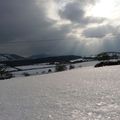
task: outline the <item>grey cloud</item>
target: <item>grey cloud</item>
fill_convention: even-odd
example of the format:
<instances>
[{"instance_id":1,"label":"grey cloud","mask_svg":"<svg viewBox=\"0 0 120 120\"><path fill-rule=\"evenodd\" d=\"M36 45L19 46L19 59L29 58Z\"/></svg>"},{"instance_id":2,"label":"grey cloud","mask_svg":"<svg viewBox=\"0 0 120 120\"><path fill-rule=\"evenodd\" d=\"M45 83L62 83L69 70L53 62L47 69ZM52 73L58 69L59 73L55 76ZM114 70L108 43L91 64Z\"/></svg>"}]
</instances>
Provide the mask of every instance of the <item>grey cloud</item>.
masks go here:
<instances>
[{"instance_id":1,"label":"grey cloud","mask_svg":"<svg viewBox=\"0 0 120 120\"><path fill-rule=\"evenodd\" d=\"M39 30L39 27L41 27L41 29L48 27L49 27L50 24L47 22L44 14L42 10L39 10L35 4L35 1L31 0L24 0L18 1L20 0L13 0L9 1L3 0L5 1L0 1L0 12L1 10L0 17L1 17L0 22L0 36L1 36L0 40L5 42L6 41L15 40L13 39L18 39L22 38L22 39L34 33Z\"/></svg>"},{"instance_id":2,"label":"grey cloud","mask_svg":"<svg viewBox=\"0 0 120 120\"><path fill-rule=\"evenodd\" d=\"M108 37L104 38L103 43L103 50L108 51L120 51L120 31L116 31L118 32L114 35L112 36L114 37Z\"/></svg>"},{"instance_id":3,"label":"grey cloud","mask_svg":"<svg viewBox=\"0 0 120 120\"><path fill-rule=\"evenodd\" d=\"M105 51L120 51L120 45L119 47L120 43L120 31L119 26L115 27L116 26L105 25L107 26L96 27L94 30L88 29L91 30L91 31L86 34L90 33L89 34L87 37L89 38L88 43L91 43L92 41L92 44L88 46L89 51L90 51L91 53L92 49L94 54ZM95 38L97 39L92 39Z\"/></svg>"},{"instance_id":4,"label":"grey cloud","mask_svg":"<svg viewBox=\"0 0 120 120\"><path fill-rule=\"evenodd\" d=\"M75 1L73 2L71 2L66 5L64 9L59 11L60 16L64 19L67 19L71 21L82 25L86 25L90 23L101 23L106 19L102 18L91 17L87 17L86 18L85 13L84 7L89 3L84 2L84 6L81 2Z\"/></svg>"},{"instance_id":5,"label":"grey cloud","mask_svg":"<svg viewBox=\"0 0 120 120\"><path fill-rule=\"evenodd\" d=\"M40 0L40 2L39 7L36 3L37 0L0 0L0 51L3 52L8 52L15 53L23 55L27 55L43 53L54 54L90 54L94 52L95 51L99 51L106 48L107 49L113 47L115 50L115 48L119 48L118 44L120 43L119 37L120 35L119 34L115 35L115 32L116 28L112 27L107 27L86 29L86 25L88 25L92 23L101 23L105 20L103 18L85 17L85 14L84 7L89 4L94 4L96 0L71 0L72 2L67 3L64 9L60 11L58 15L60 15L61 19L66 19L71 21L71 24L65 25L58 25L57 27L57 21L50 19L47 15L46 10L46 6L48 6L47 0ZM70 36L68 37L67 35L72 32L73 28L75 29L79 29L81 27L86 30L82 33L86 37L84 41L83 38L74 38ZM85 40L89 37L95 37L99 38L103 40L103 44L101 44L101 47L96 41L91 44L88 43L92 41L87 41ZM116 36L113 40L109 41L107 37L106 39L101 38L110 33ZM54 1L58 2L61 0L52 0L50 1ZM97 45L99 47L93 48L95 47L92 47ZM112 41L114 43L114 47L112 43ZM66 0L62 0L61 1L65 1Z\"/></svg>"},{"instance_id":6,"label":"grey cloud","mask_svg":"<svg viewBox=\"0 0 120 120\"><path fill-rule=\"evenodd\" d=\"M106 36L106 35L111 33L112 35L115 31L115 28L113 26L107 25L102 25L104 26L100 26L88 28L83 31L83 35L88 38L102 38Z\"/></svg>"},{"instance_id":7,"label":"grey cloud","mask_svg":"<svg viewBox=\"0 0 120 120\"><path fill-rule=\"evenodd\" d=\"M45 1L38 6L36 4L36 0L20 0L22 1L17 0L13 0L9 1L5 0L1 0L0 3L0 41L1 47L0 45L0 50L4 52L13 51L17 52L18 53L22 53L24 52L20 52L23 50L25 51L24 53L27 54L33 54L35 53L46 52L49 48L49 52L54 46L58 46L59 42L63 41L65 39L66 35L69 31L69 27L67 26L64 27L64 26L57 28L53 27L56 22L48 18L47 14L46 16L45 6L44 8L45 3L47 5L47 1L45 2ZM4 50L3 48L4 45Z\"/></svg>"},{"instance_id":8,"label":"grey cloud","mask_svg":"<svg viewBox=\"0 0 120 120\"><path fill-rule=\"evenodd\" d=\"M60 12L61 17L68 19L74 22L75 21L76 22L83 21L84 16L84 12L83 9L80 8L79 4L78 4L75 2L71 3L70 3L66 5L63 11L60 11Z\"/></svg>"}]
</instances>

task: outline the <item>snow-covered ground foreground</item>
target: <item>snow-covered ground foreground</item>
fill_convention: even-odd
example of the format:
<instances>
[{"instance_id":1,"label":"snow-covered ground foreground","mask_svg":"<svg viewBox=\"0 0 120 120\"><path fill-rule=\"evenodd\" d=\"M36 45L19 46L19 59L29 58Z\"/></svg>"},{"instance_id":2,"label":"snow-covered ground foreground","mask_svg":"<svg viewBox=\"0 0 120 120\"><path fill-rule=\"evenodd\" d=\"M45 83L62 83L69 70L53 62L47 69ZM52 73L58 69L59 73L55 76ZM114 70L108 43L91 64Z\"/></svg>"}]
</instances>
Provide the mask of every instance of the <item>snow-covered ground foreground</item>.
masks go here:
<instances>
[{"instance_id":1,"label":"snow-covered ground foreground","mask_svg":"<svg viewBox=\"0 0 120 120\"><path fill-rule=\"evenodd\" d=\"M120 120L120 66L113 66L109 67L97 68L90 67L86 67L63 72L44 75L39 76L21 77L15 78L8 80L0 81L0 120Z\"/></svg>"}]
</instances>

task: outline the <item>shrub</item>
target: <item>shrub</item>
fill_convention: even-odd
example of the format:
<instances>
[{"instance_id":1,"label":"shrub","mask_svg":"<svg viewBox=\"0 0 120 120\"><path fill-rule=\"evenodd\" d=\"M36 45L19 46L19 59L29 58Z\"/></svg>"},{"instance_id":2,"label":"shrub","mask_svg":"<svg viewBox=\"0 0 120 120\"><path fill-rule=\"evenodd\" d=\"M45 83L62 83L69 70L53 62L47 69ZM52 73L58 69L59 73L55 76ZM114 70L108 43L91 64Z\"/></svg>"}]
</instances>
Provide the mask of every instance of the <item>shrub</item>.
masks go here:
<instances>
[{"instance_id":1,"label":"shrub","mask_svg":"<svg viewBox=\"0 0 120 120\"><path fill-rule=\"evenodd\" d=\"M74 65L70 65L69 68L70 70L75 68L75 66Z\"/></svg>"},{"instance_id":2,"label":"shrub","mask_svg":"<svg viewBox=\"0 0 120 120\"><path fill-rule=\"evenodd\" d=\"M101 62L95 65L95 67L99 67L108 66L116 65L120 65L120 61L104 61L102 62Z\"/></svg>"},{"instance_id":3,"label":"shrub","mask_svg":"<svg viewBox=\"0 0 120 120\"><path fill-rule=\"evenodd\" d=\"M57 72L67 70L67 68L65 64L60 64L56 65L55 69L56 71Z\"/></svg>"},{"instance_id":4,"label":"shrub","mask_svg":"<svg viewBox=\"0 0 120 120\"><path fill-rule=\"evenodd\" d=\"M40 73L44 74L47 72L43 71Z\"/></svg>"},{"instance_id":5,"label":"shrub","mask_svg":"<svg viewBox=\"0 0 120 120\"><path fill-rule=\"evenodd\" d=\"M7 70L7 66L5 65L0 65L0 77L1 81L3 79L8 79L13 77L13 75L8 71Z\"/></svg>"},{"instance_id":6,"label":"shrub","mask_svg":"<svg viewBox=\"0 0 120 120\"><path fill-rule=\"evenodd\" d=\"M25 72L22 74L26 77L30 76L30 74L26 72Z\"/></svg>"},{"instance_id":7,"label":"shrub","mask_svg":"<svg viewBox=\"0 0 120 120\"><path fill-rule=\"evenodd\" d=\"M111 59L109 55L110 54L104 53L100 53L102 54L98 54L97 57L98 60L110 60Z\"/></svg>"},{"instance_id":8,"label":"shrub","mask_svg":"<svg viewBox=\"0 0 120 120\"><path fill-rule=\"evenodd\" d=\"M49 68L48 73L51 73L53 71L50 69Z\"/></svg>"}]
</instances>

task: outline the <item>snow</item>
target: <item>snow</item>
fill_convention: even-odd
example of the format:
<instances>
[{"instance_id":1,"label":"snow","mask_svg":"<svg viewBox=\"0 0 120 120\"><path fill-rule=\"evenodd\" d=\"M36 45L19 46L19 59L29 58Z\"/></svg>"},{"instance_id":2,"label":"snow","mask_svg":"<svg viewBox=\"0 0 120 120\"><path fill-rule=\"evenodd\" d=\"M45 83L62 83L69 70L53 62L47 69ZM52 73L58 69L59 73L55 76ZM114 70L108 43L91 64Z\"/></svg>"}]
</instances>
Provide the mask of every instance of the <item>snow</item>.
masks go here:
<instances>
[{"instance_id":1,"label":"snow","mask_svg":"<svg viewBox=\"0 0 120 120\"><path fill-rule=\"evenodd\" d=\"M80 68L68 71L61 72L37 76L23 77L14 78L7 80L0 81L0 120L120 120L120 66L111 66L109 67L103 67L99 68L87 67Z\"/></svg>"},{"instance_id":2,"label":"snow","mask_svg":"<svg viewBox=\"0 0 120 120\"><path fill-rule=\"evenodd\" d=\"M28 70L30 69L23 71L25 70L21 71L12 72L15 77L23 77L25 72L26 73L27 73L31 75L37 75L48 74L48 71L51 70L51 72L55 72L55 68L51 67L49 68L44 68L38 69L34 69Z\"/></svg>"},{"instance_id":3,"label":"snow","mask_svg":"<svg viewBox=\"0 0 120 120\"><path fill-rule=\"evenodd\" d=\"M19 77L24 76L24 73L27 73L31 75L35 75L48 74L49 72L47 71L51 70L51 72L55 72L55 65L53 64L54 65L44 64L37 64L33 65L21 66L19 66L15 68L9 68L8 72L9 71L12 71L12 73L15 77ZM85 62L72 64L75 68L86 67L90 66L94 66L100 61L92 61L88 62ZM69 69L70 64L66 64L67 68ZM20 69L20 71L18 70L16 69Z\"/></svg>"},{"instance_id":4,"label":"snow","mask_svg":"<svg viewBox=\"0 0 120 120\"><path fill-rule=\"evenodd\" d=\"M24 76L24 73L27 73L31 75L36 75L47 74L50 69L52 72L55 72L55 65L50 65L46 63L44 64L36 64L32 65L20 66L8 68L8 71L12 72L13 76L17 77L21 77Z\"/></svg>"},{"instance_id":5,"label":"snow","mask_svg":"<svg viewBox=\"0 0 120 120\"><path fill-rule=\"evenodd\" d=\"M49 67L47 68L54 67L56 65L43 64L35 64L33 65L21 66L20 66L16 68L25 69L31 69L34 68L32 69L37 68L45 68Z\"/></svg>"},{"instance_id":6,"label":"snow","mask_svg":"<svg viewBox=\"0 0 120 120\"><path fill-rule=\"evenodd\" d=\"M77 63L73 65L77 68L80 67L86 67L93 66L93 67L98 63L100 62L98 61L89 61L91 62L87 62Z\"/></svg>"}]
</instances>

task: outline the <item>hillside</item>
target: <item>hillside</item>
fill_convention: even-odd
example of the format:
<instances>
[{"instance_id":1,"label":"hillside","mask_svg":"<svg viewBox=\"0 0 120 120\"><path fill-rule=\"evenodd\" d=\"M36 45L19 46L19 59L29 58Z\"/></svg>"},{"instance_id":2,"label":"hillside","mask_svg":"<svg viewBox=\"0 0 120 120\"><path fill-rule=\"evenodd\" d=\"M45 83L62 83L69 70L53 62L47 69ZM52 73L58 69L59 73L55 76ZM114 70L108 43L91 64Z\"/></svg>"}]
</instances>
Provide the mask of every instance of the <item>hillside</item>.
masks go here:
<instances>
[{"instance_id":1,"label":"hillside","mask_svg":"<svg viewBox=\"0 0 120 120\"><path fill-rule=\"evenodd\" d=\"M24 58L25 57L18 56L20 55L12 54L0 54L0 62L7 61L11 61L20 60Z\"/></svg>"},{"instance_id":2,"label":"hillside","mask_svg":"<svg viewBox=\"0 0 120 120\"><path fill-rule=\"evenodd\" d=\"M103 60L114 59L120 59L120 52L103 52L99 54L95 57L99 60Z\"/></svg>"},{"instance_id":3,"label":"hillside","mask_svg":"<svg viewBox=\"0 0 120 120\"><path fill-rule=\"evenodd\" d=\"M28 58L32 59L37 59L50 57L50 55L44 54L40 54L36 55L33 55Z\"/></svg>"},{"instance_id":4,"label":"hillside","mask_svg":"<svg viewBox=\"0 0 120 120\"><path fill-rule=\"evenodd\" d=\"M39 56L37 57L30 57L23 59L21 59L13 61L6 61L0 62L9 66L18 66L31 65L41 63L47 63L62 62L69 62L71 60L77 59L81 58L81 56L67 55L63 56L55 56L51 57L39 58Z\"/></svg>"},{"instance_id":5,"label":"hillside","mask_svg":"<svg viewBox=\"0 0 120 120\"><path fill-rule=\"evenodd\" d=\"M90 67L86 67L73 70L59 73L55 73L46 75L38 76L34 76L17 78L9 79L11 80L0 81L0 120L119 120L120 118L120 75L120 66L111 66L109 67L96 68Z\"/></svg>"}]
</instances>

